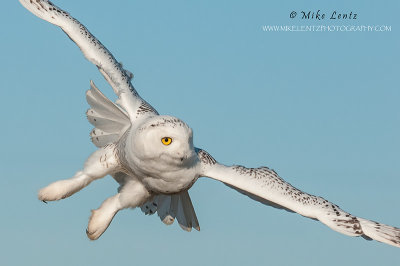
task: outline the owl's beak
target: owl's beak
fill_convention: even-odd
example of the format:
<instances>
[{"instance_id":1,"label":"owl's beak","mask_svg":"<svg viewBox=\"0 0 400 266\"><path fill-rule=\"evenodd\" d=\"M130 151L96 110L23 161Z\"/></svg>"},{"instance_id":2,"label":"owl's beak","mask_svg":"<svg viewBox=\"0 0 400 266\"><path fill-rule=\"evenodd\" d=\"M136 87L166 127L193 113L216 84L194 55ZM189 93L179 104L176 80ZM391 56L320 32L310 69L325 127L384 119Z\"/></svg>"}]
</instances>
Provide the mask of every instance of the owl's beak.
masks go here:
<instances>
[{"instance_id":1,"label":"owl's beak","mask_svg":"<svg viewBox=\"0 0 400 266\"><path fill-rule=\"evenodd\" d=\"M196 154L195 152L191 151L185 154L179 154L178 157L179 158L181 162L187 161L193 159Z\"/></svg>"}]
</instances>

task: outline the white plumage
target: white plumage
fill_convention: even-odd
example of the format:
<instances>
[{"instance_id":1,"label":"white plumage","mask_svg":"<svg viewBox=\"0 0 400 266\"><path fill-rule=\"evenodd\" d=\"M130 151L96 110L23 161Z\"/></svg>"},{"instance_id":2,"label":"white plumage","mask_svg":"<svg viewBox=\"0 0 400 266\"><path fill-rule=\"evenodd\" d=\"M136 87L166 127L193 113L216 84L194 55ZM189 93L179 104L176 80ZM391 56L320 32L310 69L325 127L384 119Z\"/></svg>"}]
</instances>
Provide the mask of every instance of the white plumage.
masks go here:
<instances>
[{"instance_id":1,"label":"white plumage","mask_svg":"<svg viewBox=\"0 0 400 266\"><path fill-rule=\"evenodd\" d=\"M344 211L334 204L321 197L313 196L295 188L278 176L276 172L266 167L254 168L247 168L243 166L227 166L220 164L206 152L193 146L192 129L178 118L159 115L156 110L140 97L131 83L132 76L94 36L77 20L47 0L20 0L23 6L40 18L58 26L76 43L88 60L96 65L101 73L110 84L118 97L116 103L112 102L100 92L92 82L87 94L87 100L91 108L87 112L88 121L95 127L90 134L92 141L99 149L88 158L82 170L77 172L72 178L55 182L39 191L39 199L45 201L59 200L70 196L97 179L110 175L120 184L117 194L105 200L99 208L93 211L87 229L87 236L93 240L99 238L109 225L117 212L125 208L141 207L142 212L150 215L156 213L165 224L172 224L175 218L184 230L189 231L193 228L200 229L196 214L189 196L188 191L200 176L208 177L220 181L255 200L274 207L287 210L320 221L334 230L350 236L359 236L400 247L400 229L354 216Z\"/></svg>"},{"instance_id":2,"label":"white plumage","mask_svg":"<svg viewBox=\"0 0 400 266\"><path fill-rule=\"evenodd\" d=\"M125 131L129 128L130 124L129 117L126 112L108 99L99 91L92 80L90 83L91 89L87 91L86 96L87 101L92 108L86 112L89 122L95 127L90 134L92 142L98 147L102 147L107 144L115 142L119 140Z\"/></svg>"}]
</instances>

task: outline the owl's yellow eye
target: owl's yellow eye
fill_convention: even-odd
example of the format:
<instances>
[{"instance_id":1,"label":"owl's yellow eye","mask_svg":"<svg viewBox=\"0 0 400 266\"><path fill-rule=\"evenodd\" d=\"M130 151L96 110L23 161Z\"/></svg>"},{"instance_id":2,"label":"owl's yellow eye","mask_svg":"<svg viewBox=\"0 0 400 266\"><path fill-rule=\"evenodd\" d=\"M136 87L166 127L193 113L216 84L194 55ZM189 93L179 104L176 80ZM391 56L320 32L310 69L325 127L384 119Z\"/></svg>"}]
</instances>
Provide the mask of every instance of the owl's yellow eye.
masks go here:
<instances>
[{"instance_id":1,"label":"owl's yellow eye","mask_svg":"<svg viewBox=\"0 0 400 266\"><path fill-rule=\"evenodd\" d=\"M165 145L170 145L172 142L172 138L168 137L163 137L161 140L161 142Z\"/></svg>"}]
</instances>

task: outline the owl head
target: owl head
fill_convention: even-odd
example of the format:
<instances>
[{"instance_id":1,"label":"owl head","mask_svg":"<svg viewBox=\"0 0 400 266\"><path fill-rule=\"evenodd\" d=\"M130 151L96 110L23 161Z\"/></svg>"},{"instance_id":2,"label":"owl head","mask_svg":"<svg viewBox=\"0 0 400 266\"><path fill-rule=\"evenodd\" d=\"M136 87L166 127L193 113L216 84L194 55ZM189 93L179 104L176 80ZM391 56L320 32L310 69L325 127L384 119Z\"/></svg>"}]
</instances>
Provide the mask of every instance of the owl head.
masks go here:
<instances>
[{"instance_id":1,"label":"owl head","mask_svg":"<svg viewBox=\"0 0 400 266\"><path fill-rule=\"evenodd\" d=\"M152 161L159 167L177 166L181 167L192 163L196 155L193 144L193 133L191 128L184 122L176 117L168 116L156 116L145 120L142 124L141 124L132 132L131 147L136 157L141 161Z\"/></svg>"}]
</instances>

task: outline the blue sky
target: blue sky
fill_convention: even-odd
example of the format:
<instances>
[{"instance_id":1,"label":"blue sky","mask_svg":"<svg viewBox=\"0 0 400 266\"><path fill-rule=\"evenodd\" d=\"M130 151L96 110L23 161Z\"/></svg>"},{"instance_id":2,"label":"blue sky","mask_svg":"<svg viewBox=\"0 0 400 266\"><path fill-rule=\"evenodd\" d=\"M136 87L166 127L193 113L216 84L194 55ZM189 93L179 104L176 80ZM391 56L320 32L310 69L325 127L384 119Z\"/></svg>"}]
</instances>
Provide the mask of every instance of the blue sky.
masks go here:
<instances>
[{"instance_id":1,"label":"blue sky","mask_svg":"<svg viewBox=\"0 0 400 266\"><path fill-rule=\"evenodd\" d=\"M120 1L85 1L72 0L55 2L85 24L135 76L133 83L139 93L161 113L177 116L193 127L195 145L209 151L220 163L245 165L249 167L267 166L276 170L283 178L304 191L325 197L355 215L400 227L399 197L400 119L399 98L400 41L398 12L400 5L399 1L284 1ZM202 232L185 233L176 224L167 227L155 216L144 216L140 210L122 210L99 241L91 242L86 238L85 230L91 209L97 208L103 200L116 192L117 183L109 177L97 181L69 199L45 205L35 197L40 188L55 180L71 177L95 148L89 141L90 125L84 116L88 106L84 97L91 78L106 95L113 97L112 91L94 66L84 59L79 50L58 28L33 16L15 0L2 3L3 13L0 17L1 53L0 105L2 150L0 154L0 180L2 223L0 231L1 265L108 265L112 264L215 265L337 265L393 265L399 262L399 250L391 246L342 235L317 222L260 204L213 180L200 179L190 191ZM262 25L391 25L391 32L262 32ZM289 18L290 12L315 11L319 9L329 16L333 11L358 13L357 20L336 21L307 21Z\"/></svg>"}]
</instances>

